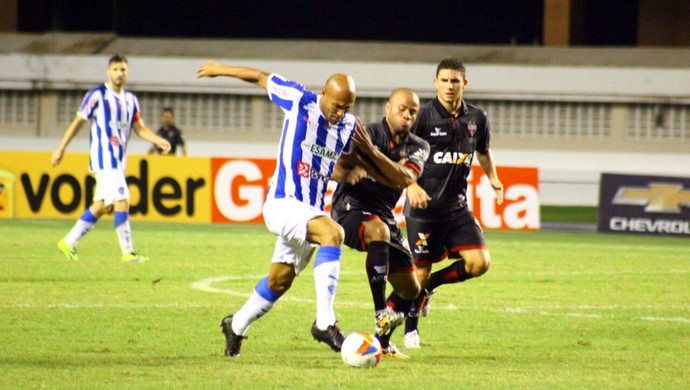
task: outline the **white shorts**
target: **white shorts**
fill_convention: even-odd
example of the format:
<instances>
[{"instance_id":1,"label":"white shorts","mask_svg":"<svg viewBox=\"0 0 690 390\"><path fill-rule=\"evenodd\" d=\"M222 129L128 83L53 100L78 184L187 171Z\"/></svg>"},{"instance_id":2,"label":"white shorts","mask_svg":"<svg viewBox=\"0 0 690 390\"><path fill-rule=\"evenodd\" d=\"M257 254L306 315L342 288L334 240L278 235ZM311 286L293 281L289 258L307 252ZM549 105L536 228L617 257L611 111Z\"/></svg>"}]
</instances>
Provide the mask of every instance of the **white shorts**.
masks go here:
<instances>
[{"instance_id":1,"label":"white shorts","mask_svg":"<svg viewBox=\"0 0 690 390\"><path fill-rule=\"evenodd\" d=\"M124 172L116 170L95 171L96 185L93 201L103 201L106 206L113 204L116 201L129 199L130 195Z\"/></svg>"},{"instance_id":2,"label":"white shorts","mask_svg":"<svg viewBox=\"0 0 690 390\"><path fill-rule=\"evenodd\" d=\"M304 269L311 259L317 245L307 241L307 225L308 221L317 217L327 215L324 211L312 206L303 203L293 198L276 199L268 198L264 204L263 209L264 220L270 232L278 236L271 262L292 264L297 275Z\"/></svg>"}]
</instances>

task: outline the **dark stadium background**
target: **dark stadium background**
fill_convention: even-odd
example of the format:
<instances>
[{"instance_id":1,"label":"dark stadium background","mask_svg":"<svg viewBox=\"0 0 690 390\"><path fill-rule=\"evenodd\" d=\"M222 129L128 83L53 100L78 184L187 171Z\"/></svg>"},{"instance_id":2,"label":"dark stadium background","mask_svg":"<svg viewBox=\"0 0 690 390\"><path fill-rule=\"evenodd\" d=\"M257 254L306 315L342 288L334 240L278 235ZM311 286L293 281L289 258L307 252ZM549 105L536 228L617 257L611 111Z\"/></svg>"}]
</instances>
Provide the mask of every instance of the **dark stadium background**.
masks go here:
<instances>
[{"instance_id":1,"label":"dark stadium background","mask_svg":"<svg viewBox=\"0 0 690 390\"><path fill-rule=\"evenodd\" d=\"M287 39L426 42L466 44L502 44L539 45L543 40L543 0L469 0L447 1L435 0L421 1L361 0L339 1L264 1L202 0L196 1L124 0L23 0L18 2L18 32L110 32L122 36L225 38L264 38ZM591 46L636 46L638 0L571 0L576 8L571 44Z\"/></svg>"}]
</instances>

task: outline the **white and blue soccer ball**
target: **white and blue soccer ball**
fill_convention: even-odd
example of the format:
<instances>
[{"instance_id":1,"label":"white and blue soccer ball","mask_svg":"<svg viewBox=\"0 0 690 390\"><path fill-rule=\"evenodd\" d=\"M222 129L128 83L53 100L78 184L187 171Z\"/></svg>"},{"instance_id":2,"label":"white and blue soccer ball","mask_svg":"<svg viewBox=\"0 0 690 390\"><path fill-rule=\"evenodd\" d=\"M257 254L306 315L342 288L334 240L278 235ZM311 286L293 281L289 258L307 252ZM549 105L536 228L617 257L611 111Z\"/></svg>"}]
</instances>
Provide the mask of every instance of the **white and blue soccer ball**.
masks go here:
<instances>
[{"instance_id":1,"label":"white and blue soccer ball","mask_svg":"<svg viewBox=\"0 0 690 390\"><path fill-rule=\"evenodd\" d=\"M380 343L371 333L363 331L357 331L348 335L343 342L341 350L341 355L344 362L347 366L358 368L372 368L377 366L381 359L382 355L382 349Z\"/></svg>"}]
</instances>

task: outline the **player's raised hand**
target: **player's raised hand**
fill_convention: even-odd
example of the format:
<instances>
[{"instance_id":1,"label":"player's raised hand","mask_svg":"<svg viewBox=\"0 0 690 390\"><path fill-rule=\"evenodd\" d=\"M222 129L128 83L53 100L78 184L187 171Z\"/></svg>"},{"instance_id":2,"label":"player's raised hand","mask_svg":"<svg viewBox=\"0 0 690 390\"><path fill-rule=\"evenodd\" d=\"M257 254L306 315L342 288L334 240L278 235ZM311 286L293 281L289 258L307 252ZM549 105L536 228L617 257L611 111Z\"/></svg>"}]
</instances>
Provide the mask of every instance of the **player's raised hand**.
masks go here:
<instances>
[{"instance_id":1,"label":"player's raised hand","mask_svg":"<svg viewBox=\"0 0 690 390\"><path fill-rule=\"evenodd\" d=\"M424 189L416 183L414 183L407 187L406 192L409 203L412 208L423 209L427 207L428 203L432 198L428 195Z\"/></svg>"},{"instance_id":2,"label":"player's raised hand","mask_svg":"<svg viewBox=\"0 0 690 390\"><path fill-rule=\"evenodd\" d=\"M197 71L197 78L208 77L215 77L220 75L220 71L221 65L214 61L210 60L203 64Z\"/></svg>"},{"instance_id":3,"label":"player's raised hand","mask_svg":"<svg viewBox=\"0 0 690 390\"><path fill-rule=\"evenodd\" d=\"M56 149L52 155L51 159L51 163L54 168L55 167L59 165L62 159L64 154L64 150L62 149Z\"/></svg>"},{"instance_id":4,"label":"player's raised hand","mask_svg":"<svg viewBox=\"0 0 690 390\"><path fill-rule=\"evenodd\" d=\"M363 168L359 166L354 166L348 173L346 178L346 182L351 185L354 185L364 178L367 177L367 171Z\"/></svg>"},{"instance_id":5,"label":"player's raised hand","mask_svg":"<svg viewBox=\"0 0 690 390\"><path fill-rule=\"evenodd\" d=\"M366 153L368 151L375 149L375 147L368 132L359 117L357 120L354 136L353 134L353 140L359 149Z\"/></svg>"},{"instance_id":6,"label":"player's raised hand","mask_svg":"<svg viewBox=\"0 0 690 390\"><path fill-rule=\"evenodd\" d=\"M497 179L491 180L491 185L496 195L496 201L498 205L502 204L504 200L504 188L502 182L496 178Z\"/></svg>"},{"instance_id":7,"label":"player's raised hand","mask_svg":"<svg viewBox=\"0 0 690 390\"><path fill-rule=\"evenodd\" d=\"M167 154L170 152L171 148L171 144L166 139L162 139L155 145L161 150L161 154Z\"/></svg>"}]
</instances>

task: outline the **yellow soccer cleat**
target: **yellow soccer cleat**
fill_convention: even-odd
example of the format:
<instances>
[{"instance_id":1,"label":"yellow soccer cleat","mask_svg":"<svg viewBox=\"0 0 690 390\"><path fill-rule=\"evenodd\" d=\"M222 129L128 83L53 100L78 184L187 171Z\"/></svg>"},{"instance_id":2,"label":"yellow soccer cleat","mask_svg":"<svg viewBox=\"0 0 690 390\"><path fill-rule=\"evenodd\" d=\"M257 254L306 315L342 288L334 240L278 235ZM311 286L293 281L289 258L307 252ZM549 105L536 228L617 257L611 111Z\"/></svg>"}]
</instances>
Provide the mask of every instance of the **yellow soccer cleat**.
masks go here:
<instances>
[{"instance_id":1,"label":"yellow soccer cleat","mask_svg":"<svg viewBox=\"0 0 690 390\"><path fill-rule=\"evenodd\" d=\"M74 261L78 260L78 256L77 254L76 247L72 246L70 246L66 243L64 239L63 239L58 242L57 246L60 251L65 255L68 260Z\"/></svg>"},{"instance_id":2,"label":"yellow soccer cleat","mask_svg":"<svg viewBox=\"0 0 690 390\"><path fill-rule=\"evenodd\" d=\"M132 252L132 253L122 255L121 258L122 261L128 263L141 263L149 260L150 258L149 257Z\"/></svg>"}]
</instances>

